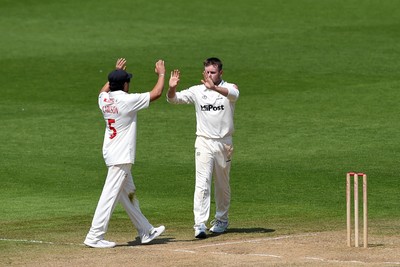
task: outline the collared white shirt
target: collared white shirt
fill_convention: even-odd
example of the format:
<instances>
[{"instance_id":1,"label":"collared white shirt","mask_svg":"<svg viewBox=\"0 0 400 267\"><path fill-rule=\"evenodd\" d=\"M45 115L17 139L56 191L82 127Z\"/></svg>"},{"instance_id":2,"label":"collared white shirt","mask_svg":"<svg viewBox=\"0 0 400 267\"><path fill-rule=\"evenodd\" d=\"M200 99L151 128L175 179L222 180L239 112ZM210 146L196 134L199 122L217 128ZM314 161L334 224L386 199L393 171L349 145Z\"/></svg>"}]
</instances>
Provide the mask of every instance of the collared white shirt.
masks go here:
<instances>
[{"instance_id":1,"label":"collared white shirt","mask_svg":"<svg viewBox=\"0 0 400 267\"><path fill-rule=\"evenodd\" d=\"M235 103L239 95L239 91L234 84L222 81L218 86L227 88L230 94L226 97L215 91L206 88L203 84L194 86L176 93L175 98L167 99L169 103L178 104L194 104L196 113L196 119L197 123L196 130L196 135L216 139L227 137L232 135L234 131L234 125L233 121L234 115Z\"/></svg>"}]
</instances>

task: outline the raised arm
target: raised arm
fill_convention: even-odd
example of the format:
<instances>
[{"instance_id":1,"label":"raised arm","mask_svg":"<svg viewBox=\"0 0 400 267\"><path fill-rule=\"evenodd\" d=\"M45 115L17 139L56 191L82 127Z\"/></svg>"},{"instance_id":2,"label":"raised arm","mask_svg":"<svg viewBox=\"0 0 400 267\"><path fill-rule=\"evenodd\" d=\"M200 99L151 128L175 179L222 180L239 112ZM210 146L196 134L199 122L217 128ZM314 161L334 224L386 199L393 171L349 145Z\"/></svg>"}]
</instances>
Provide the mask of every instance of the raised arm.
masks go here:
<instances>
[{"instance_id":1,"label":"raised arm","mask_svg":"<svg viewBox=\"0 0 400 267\"><path fill-rule=\"evenodd\" d=\"M164 86L165 72L165 68L164 61L162 60L158 60L155 65L155 72L158 76L158 79L156 84L152 90L150 92L150 102L151 102L159 98L162 94Z\"/></svg>"},{"instance_id":2,"label":"raised arm","mask_svg":"<svg viewBox=\"0 0 400 267\"><path fill-rule=\"evenodd\" d=\"M176 70L171 71L171 75L169 81L169 88L167 93L167 97L170 99L174 98L176 93L176 88L179 82L180 75L180 71L178 69L174 69Z\"/></svg>"},{"instance_id":3,"label":"raised arm","mask_svg":"<svg viewBox=\"0 0 400 267\"><path fill-rule=\"evenodd\" d=\"M110 91L109 82L106 82L104 86L102 88L99 93L105 92L109 92Z\"/></svg>"}]
</instances>

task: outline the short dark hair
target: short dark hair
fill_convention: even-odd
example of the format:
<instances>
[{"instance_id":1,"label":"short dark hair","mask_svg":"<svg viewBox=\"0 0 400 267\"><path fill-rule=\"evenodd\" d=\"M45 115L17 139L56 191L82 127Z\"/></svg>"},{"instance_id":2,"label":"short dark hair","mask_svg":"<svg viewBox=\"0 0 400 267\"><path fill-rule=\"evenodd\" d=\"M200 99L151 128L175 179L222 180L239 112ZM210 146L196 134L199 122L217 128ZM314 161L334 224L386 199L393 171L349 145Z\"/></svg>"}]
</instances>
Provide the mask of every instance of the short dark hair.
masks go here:
<instances>
[{"instance_id":1,"label":"short dark hair","mask_svg":"<svg viewBox=\"0 0 400 267\"><path fill-rule=\"evenodd\" d=\"M206 67L212 65L217 66L219 71L221 71L223 67L222 61L219 58L213 57L209 58L207 58L203 63L204 67Z\"/></svg>"},{"instance_id":2,"label":"short dark hair","mask_svg":"<svg viewBox=\"0 0 400 267\"><path fill-rule=\"evenodd\" d=\"M109 83L110 91L113 91L124 90L124 83L119 83L111 82Z\"/></svg>"}]
</instances>

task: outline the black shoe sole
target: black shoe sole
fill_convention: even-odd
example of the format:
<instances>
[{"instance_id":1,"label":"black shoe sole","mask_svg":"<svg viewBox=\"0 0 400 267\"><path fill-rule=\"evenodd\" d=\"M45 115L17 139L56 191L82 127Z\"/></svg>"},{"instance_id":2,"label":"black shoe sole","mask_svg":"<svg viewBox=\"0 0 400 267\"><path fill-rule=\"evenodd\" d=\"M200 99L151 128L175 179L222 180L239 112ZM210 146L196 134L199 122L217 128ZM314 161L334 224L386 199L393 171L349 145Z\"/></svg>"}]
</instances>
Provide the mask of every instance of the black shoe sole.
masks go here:
<instances>
[{"instance_id":1,"label":"black shoe sole","mask_svg":"<svg viewBox=\"0 0 400 267\"><path fill-rule=\"evenodd\" d=\"M204 232L199 233L197 236L194 237L201 239L203 239L207 237L206 233Z\"/></svg>"}]
</instances>

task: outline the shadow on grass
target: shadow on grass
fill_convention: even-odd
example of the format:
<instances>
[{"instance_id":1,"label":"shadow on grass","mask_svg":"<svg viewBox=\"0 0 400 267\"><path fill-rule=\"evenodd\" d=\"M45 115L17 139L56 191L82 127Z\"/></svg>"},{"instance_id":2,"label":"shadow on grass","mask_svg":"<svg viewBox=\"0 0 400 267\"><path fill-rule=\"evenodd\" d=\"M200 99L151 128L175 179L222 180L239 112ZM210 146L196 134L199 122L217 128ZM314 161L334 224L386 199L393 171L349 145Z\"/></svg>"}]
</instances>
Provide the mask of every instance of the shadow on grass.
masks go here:
<instances>
[{"instance_id":1,"label":"shadow on grass","mask_svg":"<svg viewBox=\"0 0 400 267\"><path fill-rule=\"evenodd\" d=\"M276 231L274 229L258 228L229 228L223 233L211 233L206 237L216 237L224 234L235 233L271 233Z\"/></svg>"},{"instance_id":2,"label":"shadow on grass","mask_svg":"<svg viewBox=\"0 0 400 267\"><path fill-rule=\"evenodd\" d=\"M145 244L142 244L140 239L138 236L134 241L130 241L125 244L118 244L117 247L134 246L149 246L159 244L164 244L168 243L173 242L174 238L164 238L160 237L153 240L149 243Z\"/></svg>"},{"instance_id":3,"label":"shadow on grass","mask_svg":"<svg viewBox=\"0 0 400 267\"><path fill-rule=\"evenodd\" d=\"M228 228L227 233L270 233L275 232L275 229L261 228Z\"/></svg>"},{"instance_id":4,"label":"shadow on grass","mask_svg":"<svg viewBox=\"0 0 400 267\"><path fill-rule=\"evenodd\" d=\"M228 228L226 232L222 233L208 233L206 238L199 239L195 238L188 240L177 240L173 238L160 237L153 240L150 243L146 244L141 244L140 238L138 237L137 236L135 240L127 242L126 244L118 244L117 247L136 246L140 246L138 245L145 246L149 246L159 244L164 244L176 242L186 242L201 241L205 239L211 238L226 234L233 233L271 233L276 231L274 229L260 228Z\"/></svg>"}]
</instances>

